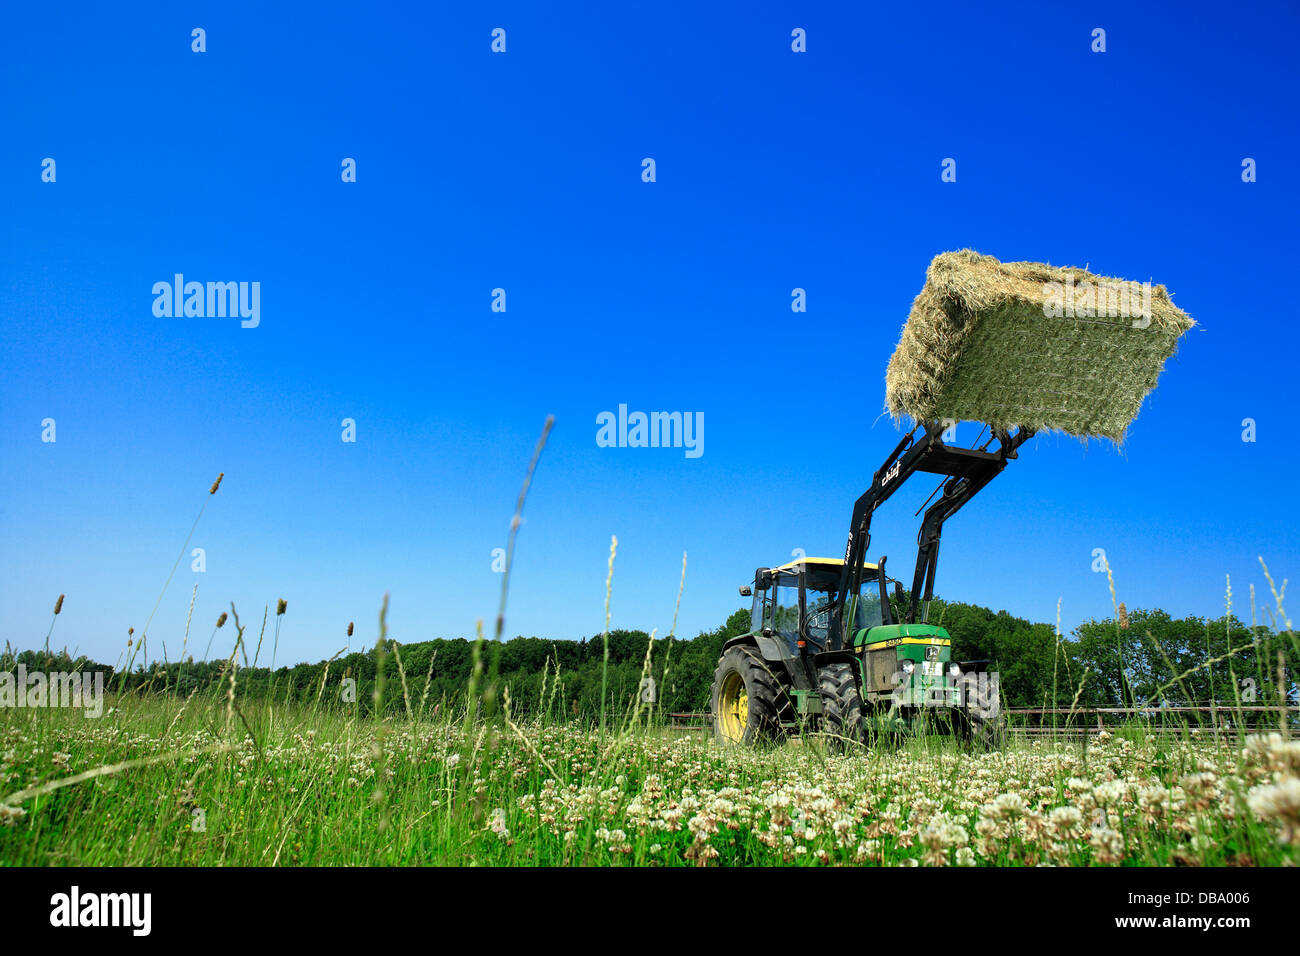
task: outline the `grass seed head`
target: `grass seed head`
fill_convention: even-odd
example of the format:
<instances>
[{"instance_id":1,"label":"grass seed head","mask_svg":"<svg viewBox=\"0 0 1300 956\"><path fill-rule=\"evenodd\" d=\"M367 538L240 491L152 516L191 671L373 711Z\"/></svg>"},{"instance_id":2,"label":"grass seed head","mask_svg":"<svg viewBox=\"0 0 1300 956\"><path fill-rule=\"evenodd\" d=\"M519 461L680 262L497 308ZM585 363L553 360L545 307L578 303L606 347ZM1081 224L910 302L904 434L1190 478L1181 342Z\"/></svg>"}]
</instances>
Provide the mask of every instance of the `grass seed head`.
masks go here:
<instances>
[{"instance_id":1,"label":"grass seed head","mask_svg":"<svg viewBox=\"0 0 1300 956\"><path fill-rule=\"evenodd\" d=\"M285 599L279 599L277 605L277 616L283 615L287 609L287 603Z\"/></svg>"},{"instance_id":2,"label":"grass seed head","mask_svg":"<svg viewBox=\"0 0 1300 956\"><path fill-rule=\"evenodd\" d=\"M224 476L224 472L219 474L210 489L210 495L215 495Z\"/></svg>"},{"instance_id":3,"label":"grass seed head","mask_svg":"<svg viewBox=\"0 0 1300 956\"><path fill-rule=\"evenodd\" d=\"M217 619L216 626L218 629L223 627L227 619L227 612L222 612Z\"/></svg>"},{"instance_id":4,"label":"grass seed head","mask_svg":"<svg viewBox=\"0 0 1300 956\"><path fill-rule=\"evenodd\" d=\"M61 611L64 599L65 594L60 594L54 606L53 611L54 615L58 615Z\"/></svg>"}]
</instances>

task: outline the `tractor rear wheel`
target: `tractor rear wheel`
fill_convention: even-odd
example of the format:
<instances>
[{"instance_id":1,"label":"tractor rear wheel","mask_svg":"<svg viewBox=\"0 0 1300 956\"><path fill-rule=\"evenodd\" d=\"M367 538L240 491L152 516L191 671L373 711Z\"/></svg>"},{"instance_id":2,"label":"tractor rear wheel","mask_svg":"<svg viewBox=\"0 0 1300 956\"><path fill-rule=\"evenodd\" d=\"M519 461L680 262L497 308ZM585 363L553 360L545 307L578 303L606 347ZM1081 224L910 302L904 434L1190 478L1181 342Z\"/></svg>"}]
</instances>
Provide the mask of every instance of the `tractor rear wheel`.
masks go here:
<instances>
[{"instance_id":1,"label":"tractor rear wheel","mask_svg":"<svg viewBox=\"0 0 1300 956\"><path fill-rule=\"evenodd\" d=\"M832 749L843 752L851 743L865 744L865 731L861 693L851 664L842 662L823 666L819 671L819 689L822 705L822 723L827 742Z\"/></svg>"},{"instance_id":2,"label":"tractor rear wheel","mask_svg":"<svg viewBox=\"0 0 1300 956\"><path fill-rule=\"evenodd\" d=\"M754 647L741 645L727 649L721 656L715 671L711 694L711 709L715 736L724 743L751 744L764 740L775 741L782 737L781 717L792 709L789 698L776 671L762 659Z\"/></svg>"}]
</instances>

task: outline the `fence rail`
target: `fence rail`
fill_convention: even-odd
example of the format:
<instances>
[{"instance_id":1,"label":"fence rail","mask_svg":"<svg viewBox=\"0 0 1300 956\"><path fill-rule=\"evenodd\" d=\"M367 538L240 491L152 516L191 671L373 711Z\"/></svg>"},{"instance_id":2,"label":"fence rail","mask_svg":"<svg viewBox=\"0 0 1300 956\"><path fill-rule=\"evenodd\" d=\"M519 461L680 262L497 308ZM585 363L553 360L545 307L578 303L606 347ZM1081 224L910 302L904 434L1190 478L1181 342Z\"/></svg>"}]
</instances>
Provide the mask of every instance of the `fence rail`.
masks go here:
<instances>
[{"instance_id":1,"label":"fence rail","mask_svg":"<svg viewBox=\"0 0 1300 956\"><path fill-rule=\"evenodd\" d=\"M1005 712L1012 718L1009 729L1013 734L1027 737L1055 735L1081 735L1098 733L1106 728L1107 718L1119 718L1112 723L1121 723L1124 717L1139 717L1147 720L1164 722L1168 718L1180 719L1195 729L1215 734L1228 734L1244 731L1284 731L1290 736L1298 733L1294 716L1300 713L1300 707L1272 705L1216 705L1205 706L1058 708L1008 708ZM1055 721L1058 717L1066 718L1065 727ZM1193 715L1198 719L1186 720Z\"/></svg>"},{"instance_id":2,"label":"fence rail","mask_svg":"<svg viewBox=\"0 0 1300 956\"><path fill-rule=\"evenodd\" d=\"M1056 734L1094 734L1106 728L1106 718L1141 717L1151 720L1174 715L1208 715L1210 719L1198 728L1219 733L1247 730L1281 730L1279 716L1292 736L1299 731L1293 718L1300 715L1300 707L1271 705L1211 705L1205 706L1061 708L1007 708L1003 711L1011 718L1009 730L1013 733L1029 737ZM671 727L676 730L710 731L712 719L709 713L676 712L669 715ZM1044 718L1067 717L1067 726L1044 722ZM1248 714L1256 718L1239 725L1237 719ZM1038 718L1037 723L1031 723L1030 718Z\"/></svg>"},{"instance_id":3,"label":"fence rail","mask_svg":"<svg viewBox=\"0 0 1300 956\"><path fill-rule=\"evenodd\" d=\"M708 713L683 713L670 713L670 727L677 729L683 729L707 731L711 729L712 715Z\"/></svg>"},{"instance_id":4,"label":"fence rail","mask_svg":"<svg viewBox=\"0 0 1300 956\"><path fill-rule=\"evenodd\" d=\"M1075 715L1090 714L1152 714L1186 712L1223 713L1248 712L1267 712L1276 713L1282 710L1289 712L1300 712L1300 707L1288 705L1284 708L1277 705L1245 705L1239 706L1223 704L1224 705L1192 706L1105 707L1099 708L1005 708L1007 714Z\"/></svg>"}]
</instances>

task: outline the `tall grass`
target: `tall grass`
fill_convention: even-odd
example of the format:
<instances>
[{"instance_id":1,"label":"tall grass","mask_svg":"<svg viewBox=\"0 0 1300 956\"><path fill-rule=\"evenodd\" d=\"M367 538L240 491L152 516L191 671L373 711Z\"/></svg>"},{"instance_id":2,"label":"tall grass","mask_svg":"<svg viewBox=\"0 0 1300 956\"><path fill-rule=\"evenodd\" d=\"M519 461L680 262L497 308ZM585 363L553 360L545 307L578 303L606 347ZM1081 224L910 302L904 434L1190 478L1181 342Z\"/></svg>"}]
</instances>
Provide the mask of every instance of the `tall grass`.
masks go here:
<instances>
[{"instance_id":1,"label":"tall grass","mask_svg":"<svg viewBox=\"0 0 1300 956\"><path fill-rule=\"evenodd\" d=\"M0 860L9 865L75 864L82 865L729 864L972 862L991 865L1120 863L1283 864L1300 862L1300 850L1279 837L1276 820L1250 812L1249 797L1272 778L1237 745L1120 730L1112 741L1088 743L1086 761L1066 746L1020 743L999 754L969 754L938 738L911 738L891 747L837 757L813 742L773 749L720 748L703 736L641 726L603 740L595 730L512 719L508 704L500 711L505 735L456 708L417 720L375 719L345 705L306 706L243 700L227 725L228 703L215 694L203 698L116 698L107 717L95 722L67 709L0 713L1 773L16 788L1 799ZM1109 817L1124 849L1114 860L1084 827L1036 837L1059 808L1065 818L1118 773L1124 806ZM979 825L1002 794L1018 794L1035 812L1018 836L963 860L957 853L981 840ZM1205 767L1214 767L1215 806L1193 807L1190 787Z\"/></svg>"},{"instance_id":2,"label":"tall grass","mask_svg":"<svg viewBox=\"0 0 1300 956\"><path fill-rule=\"evenodd\" d=\"M12 865L397 865L434 863L732 865L856 863L897 865L1300 864L1300 806L1288 803L1288 787L1300 788L1300 754L1283 738L1242 740L1247 710L1234 689L1237 734L1204 733L1186 718L1154 708L1085 740L1071 722L1089 673L1079 675L1070 712L1051 739L1016 742L1000 753L972 753L943 737L883 735L879 746L840 755L809 734L786 747L753 749L719 746L704 735L669 730L634 688L625 705L607 711L610 609L617 538L611 541L606 590L600 721L595 729L564 722L561 669L548 663L534 716L520 720L495 676L516 542L526 496L553 421L549 417L533 455L512 520L493 642L478 622L471 674L459 700L440 699L427 709L435 661L430 659L417 708L400 646L387 638L387 594L378 611L372 706L325 691L331 658L309 703L290 703L292 687L252 696L240 679L247 629L233 603L221 680L191 694L168 682L116 688L100 720L59 708L0 709L0 863ZM384 662L392 654L400 683L402 710L388 710ZM1296 645L1280 587L1269 577L1283 638ZM685 555L662 678L667 682L686 569ZM1123 637L1113 575L1108 568L1123 689ZM1275 685L1282 730L1287 730L1284 676ZM1161 648L1173 687L1186 679ZM648 676L656 636L651 632L641 676ZM273 659L286 603L278 601ZM228 620L224 612L213 629L208 648ZM254 665L268 623L265 610Z\"/></svg>"}]
</instances>

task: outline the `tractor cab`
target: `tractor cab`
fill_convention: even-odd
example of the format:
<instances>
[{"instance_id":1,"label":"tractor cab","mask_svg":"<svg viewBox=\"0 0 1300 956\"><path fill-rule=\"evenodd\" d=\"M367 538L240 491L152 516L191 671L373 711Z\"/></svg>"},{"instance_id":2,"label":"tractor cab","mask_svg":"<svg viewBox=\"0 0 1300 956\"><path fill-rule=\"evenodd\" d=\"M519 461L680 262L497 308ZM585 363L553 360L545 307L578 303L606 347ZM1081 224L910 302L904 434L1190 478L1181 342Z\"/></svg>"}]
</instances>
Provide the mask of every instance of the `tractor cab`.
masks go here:
<instances>
[{"instance_id":1,"label":"tractor cab","mask_svg":"<svg viewBox=\"0 0 1300 956\"><path fill-rule=\"evenodd\" d=\"M852 643L852 634L884 624L890 619L881 602L880 571L877 565L868 563L858 594L848 596L847 619L851 622L849 640L840 635L841 616L836 611L841 583L843 560L831 558L805 558L772 568L761 568L756 571L754 585L740 589L743 596L752 596L751 632L781 641L789 656L794 657L804 651L818 652Z\"/></svg>"}]
</instances>

